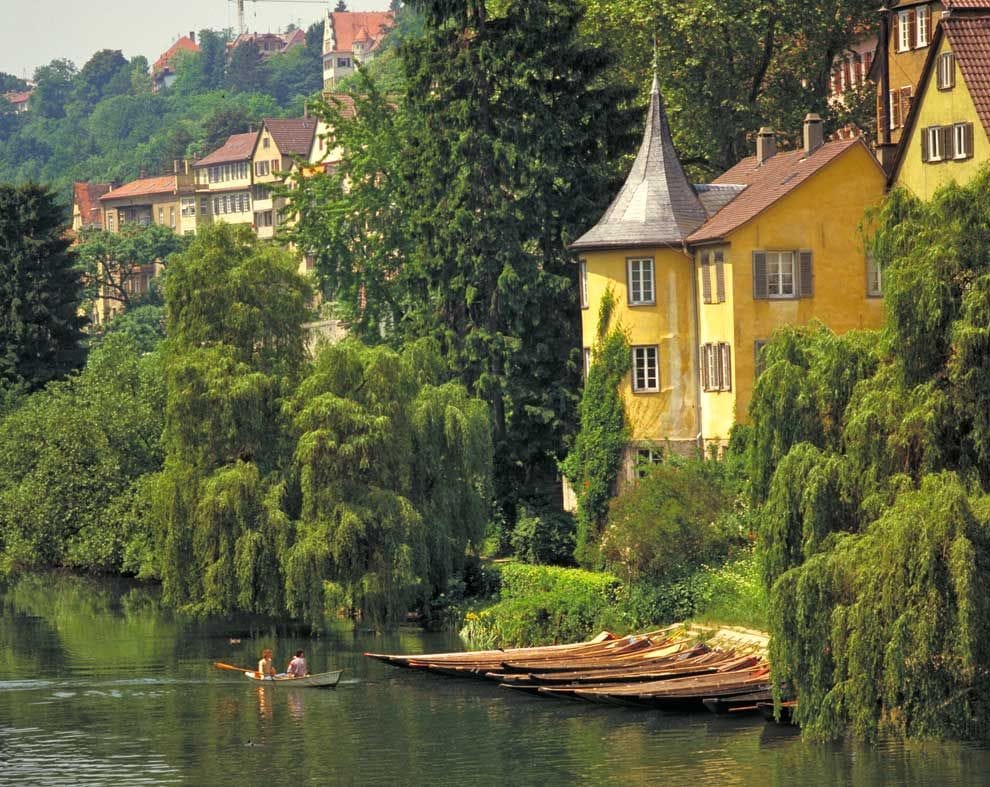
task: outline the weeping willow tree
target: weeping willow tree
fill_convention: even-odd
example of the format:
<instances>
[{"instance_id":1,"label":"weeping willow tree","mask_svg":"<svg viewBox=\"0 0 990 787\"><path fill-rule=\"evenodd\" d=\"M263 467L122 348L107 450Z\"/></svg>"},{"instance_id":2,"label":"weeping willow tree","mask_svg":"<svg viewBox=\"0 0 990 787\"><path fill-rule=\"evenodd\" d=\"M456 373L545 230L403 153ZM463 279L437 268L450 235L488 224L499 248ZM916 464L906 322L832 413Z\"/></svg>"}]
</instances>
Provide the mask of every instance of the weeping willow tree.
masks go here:
<instances>
[{"instance_id":1,"label":"weeping willow tree","mask_svg":"<svg viewBox=\"0 0 990 787\"><path fill-rule=\"evenodd\" d=\"M620 326L612 326L615 302L614 293L608 288L601 299L595 344L580 407L580 428L573 449L561 465L562 469L575 491L577 499L577 540L575 555L580 564L593 565L598 563L597 543L608 512L608 502L613 497L615 483L621 468L623 450L628 440L629 430L619 386L630 367L629 343L625 333Z\"/></svg>"},{"instance_id":2,"label":"weeping willow tree","mask_svg":"<svg viewBox=\"0 0 990 787\"><path fill-rule=\"evenodd\" d=\"M374 623L391 623L445 584L451 572L462 567L467 546L480 543L489 512L492 450L487 406L456 383L436 384L432 371L440 366L436 351L423 353L422 344L402 355L385 347L367 348L352 340L325 347L287 405L298 440L293 462L302 498L295 539L286 556L287 602L294 612L315 619L323 614L328 590Z\"/></svg>"},{"instance_id":3,"label":"weeping willow tree","mask_svg":"<svg viewBox=\"0 0 990 787\"><path fill-rule=\"evenodd\" d=\"M168 337L165 344L167 398L165 414L166 462L154 490L154 506L158 523L164 595L169 602L205 612L220 612L238 609L276 614L284 609L284 583L278 558L279 540L287 538L281 509L280 474L292 449L281 404L299 376L304 352L302 327L310 286L296 271L297 263L286 253L256 240L248 228L219 224L199 232L188 251L171 264L165 288Z\"/></svg>"},{"instance_id":4,"label":"weeping willow tree","mask_svg":"<svg viewBox=\"0 0 990 787\"><path fill-rule=\"evenodd\" d=\"M990 206L985 199L990 177L985 173L966 186L950 185L927 203L896 190L875 216L870 249L883 270L887 317L884 330L864 339L851 357L844 337L790 335L768 346L768 367L753 399L755 493L763 492L761 544L765 579L771 586L771 656L778 690L797 693L797 720L811 737L832 738L848 732L867 739L890 731L904 736L990 737L990 605L984 592L990 578L990 300Z\"/></svg>"}]
</instances>

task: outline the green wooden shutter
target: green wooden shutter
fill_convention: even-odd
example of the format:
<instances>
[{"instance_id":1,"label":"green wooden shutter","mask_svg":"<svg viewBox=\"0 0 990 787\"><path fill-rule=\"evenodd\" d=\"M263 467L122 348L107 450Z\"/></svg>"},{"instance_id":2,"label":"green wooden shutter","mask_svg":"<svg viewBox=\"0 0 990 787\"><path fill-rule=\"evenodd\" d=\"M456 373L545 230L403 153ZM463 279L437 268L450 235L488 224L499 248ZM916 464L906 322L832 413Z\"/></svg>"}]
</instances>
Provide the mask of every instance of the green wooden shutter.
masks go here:
<instances>
[{"instance_id":1,"label":"green wooden shutter","mask_svg":"<svg viewBox=\"0 0 990 787\"><path fill-rule=\"evenodd\" d=\"M809 298L813 296L813 276L812 253L810 250L803 250L799 252L799 290L798 297L805 298Z\"/></svg>"},{"instance_id":2,"label":"green wooden shutter","mask_svg":"<svg viewBox=\"0 0 990 787\"><path fill-rule=\"evenodd\" d=\"M724 254L721 250L714 251L715 265L715 281L716 285L715 292L715 303L723 303L725 300L725 283L724 260Z\"/></svg>"},{"instance_id":3,"label":"green wooden shutter","mask_svg":"<svg viewBox=\"0 0 990 787\"><path fill-rule=\"evenodd\" d=\"M708 304L712 303L711 292L710 267L710 253L707 251L701 251L701 264L700 268L702 281L702 293L703 303Z\"/></svg>"},{"instance_id":4,"label":"green wooden shutter","mask_svg":"<svg viewBox=\"0 0 990 787\"><path fill-rule=\"evenodd\" d=\"M753 271L753 295L754 299L765 299L768 297L767 288L767 276L766 251L752 251Z\"/></svg>"}]
</instances>

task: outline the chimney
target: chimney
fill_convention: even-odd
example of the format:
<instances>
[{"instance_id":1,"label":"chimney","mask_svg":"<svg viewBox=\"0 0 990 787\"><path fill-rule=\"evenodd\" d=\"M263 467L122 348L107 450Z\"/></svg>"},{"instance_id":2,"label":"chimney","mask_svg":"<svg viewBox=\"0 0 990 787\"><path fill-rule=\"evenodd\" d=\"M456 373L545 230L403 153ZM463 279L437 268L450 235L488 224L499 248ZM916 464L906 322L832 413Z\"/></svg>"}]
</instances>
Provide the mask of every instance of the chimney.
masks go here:
<instances>
[{"instance_id":1,"label":"chimney","mask_svg":"<svg viewBox=\"0 0 990 787\"><path fill-rule=\"evenodd\" d=\"M804 147L805 157L809 156L822 146L824 141L822 120L820 116L814 113L808 113L804 119L803 128Z\"/></svg>"},{"instance_id":2,"label":"chimney","mask_svg":"<svg viewBox=\"0 0 990 787\"><path fill-rule=\"evenodd\" d=\"M190 40L194 43L196 42L195 33L195 31L190 31L188 36Z\"/></svg>"},{"instance_id":3,"label":"chimney","mask_svg":"<svg viewBox=\"0 0 990 787\"><path fill-rule=\"evenodd\" d=\"M758 131L756 152L757 164L761 165L777 153L776 147L775 132L770 127L763 127Z\"/></svg>"}]
</instances>

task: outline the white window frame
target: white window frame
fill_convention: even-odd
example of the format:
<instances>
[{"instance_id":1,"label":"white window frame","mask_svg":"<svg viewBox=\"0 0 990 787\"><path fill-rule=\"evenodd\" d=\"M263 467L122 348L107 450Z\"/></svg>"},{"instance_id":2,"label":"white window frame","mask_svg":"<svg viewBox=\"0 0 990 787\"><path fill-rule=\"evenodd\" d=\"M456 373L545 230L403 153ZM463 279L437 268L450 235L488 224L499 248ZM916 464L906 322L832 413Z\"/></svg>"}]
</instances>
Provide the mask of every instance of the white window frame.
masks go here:
<instances>
[{"instance_id":1,"label":"white window frame","mask_svg":"<svg viewBox=\"0 0 990 787\"><path fill-rule=\"evenodd\" d=\"M663 463L664 457L662 449L650 447L636 447L636 471L639 478L645 477L649 472L650 468L654 465Z\"/></svg>"},{"instance_id":2,"label":"white window frame","mask_svg":"<svg viewBox=\"0 0 990 787\"><path fill-rule=\"evenodd\" d=\"M927 162L938 162L943 160L942 139L942 128L939 126L931 126L923 129L923 133L927 136L928 152Z\"/></svg>"},{"instance_id":3,"label":"white window frame","mask_svg":"<svg viewBox=\"0 0 990 787\"><path fill-rule=\"evenodd\" d=\"M587 380L590 370L592 362L592 348L587 346L582 348L582 366L584 379Z\"/></svg>"},{"instance_id":4,"label":"white window frame","mask_svg":"<svg viewBox=\"0 0 990 787\"><path fill-rule=\"evenodd\" d=\"M954 159L965 159L973 156L973 151L968 149L969 145L968 142L967 127L967 123L957 123L952 126Z\"/></svg>"},{"instance_id":5,"label":"white window frame","mask_svg":"<svg viewBox=\"0 0 990 787\"><path fill-rule=\"evenodd\" d=\"M796 290L796 280L797 276L796 263L796 255L794 251L773 251L767 250L766 255L767 297L771 299L793 299L797 297ZM790 278L789 290L784 286L788 274ZM785 266L789 266L789 273L785 270Z\"/></svg>"},{"instance_id":6,"label":"white window frame","mask_svg":"<svg viewBox=\"0 0 990 787\"><path fill-rule=\"evenodd\" d=\"M931 13L929 6L925 5L920 5L915 9L916 31L916 40L915 44L916 48L922 48L928 46L930 39Z\"/></svg>"},{"instance_id":7,"label":"white window frame","mask_svg":"<svg viewBox=\"0 0 990 787\"><path fill-rule=\"evenodd\" d=\"M659 368L659 345L654 345L632 346L632 390L636 393L655 393L660 391Z\"/></svg>"},{"instance_id":8,"label":"white window frame","mask_svg":"<svg viewBox=\"0 0 990 787\"><path fill-rule=\"evenodd\" d=\"M655 305L655 274L653 258L627 258L627 300L630 305Z\"/></svg>"},{"instance_id":9,"label":"white window frame","mask_svg":"<svg viewBox=\"0 0 990 787\"><path fill-rule=\"evenodd\" d=\"M955 63L954 54L951 52L944 52L939 55L937 71L937 86L939 90L949 90L953 88L955 82L954 77Z\"/></svg>"},{"instance_id":10,"label":"white window frame","mask_svg":"<svg viewBox=\"0 0 990 787\"><path fill-rule=\"evenodd\" d=\"M183 197L181 200L181 215L184 217L194 217L196 214L196 197Z\"/></svg>"},{"instance_id":11,"label":"white window frame","mask_svg":"<svg viewBox=\"0 0 990 787\"><path fill-rule=\"evenodd\" d=\"M896 51L901 52L909 51L911 48L912 32L910 22L911 10L899 11L897 20L898 26L897 44Z\"/></svg>"},{"instance_id":12,"label":"white window frame","mask_svg":"<svg viewBox=\"0 0 990 787\"><path fill-rule=\"evenodd\" d=\"M578 263L579 281L579 290L580 308L585 309L589 308L588 283L588 273L586 260L581 259Z\"/></svg>"}]
</instances>

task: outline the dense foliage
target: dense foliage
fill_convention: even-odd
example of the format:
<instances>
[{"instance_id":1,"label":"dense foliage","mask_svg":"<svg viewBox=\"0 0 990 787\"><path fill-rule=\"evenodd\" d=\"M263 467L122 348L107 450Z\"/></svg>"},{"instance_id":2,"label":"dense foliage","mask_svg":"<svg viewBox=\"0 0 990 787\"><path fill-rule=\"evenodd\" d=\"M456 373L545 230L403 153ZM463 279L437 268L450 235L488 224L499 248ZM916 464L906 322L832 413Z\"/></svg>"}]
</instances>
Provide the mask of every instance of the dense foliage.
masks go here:
<instances>
[{"instance_id":1,"label":"dense foliage","mask_svg":"<svg viewBox=\"0 0 990 787\"><path fill-rule=\"evenodd\" d=\"M0 184L0 391L22 388L34 391L80 367L86 358L82 344L84 319L78 315L83 291L69 242L63 232L62 210L51 191L43 187L30 184L20 187Z\"/></svg>"},{"instance_id":2,"label":"dense foliage","mask_svg":"<svg viewBox=\"0 0 990 787\"><path fill-rule=\"evenodd\" d=\"M849 729L866 738L887 730L902 734L984 737L990 732L987 640L990 622L984 591L989 575L990 463L985 430L990 404L990 322L986 306L990 291L990 214L981 196L990 185L985 173L966 186L947 185L928 204L897 190L878 212L871 250L883 269L888 324L880 336L837 338L813 331L796 345L790 335L768 353L769 367L760 380L754 400L754 443L774 469L762 512L763 574L771 583L772 657L777 676L800 696L798 719L811 736L834 737Z\"/></svg>"},{"instance_id":3,"label":"dense foliage","mask_svg":"<svg viewBox=\"0 0 990 787\"><path fill-rule=\"evenodd\" d=\"M438 340L449 365L466 387L490 403L496 461L495 496L511 529L520 498L536 509L559 505L557 468L573 418L579 382L578 319L573 266L565 245L599 217L609 191L617 152L630 148L629 115L619 108L628 92L609 78L609 49L588 47L578 34L580 17L573 4L551 0L503 3L489 12L483 2L411 3L425 18L424 34L407 39L398 49L404 79L402 95L385 100L368 81L359 88L357 118L350 121L325 107L320 111L332 124L344 158L331 176L300 179L297 197L302 219L293 240L316 257L317 270L338 307L365 340L399 342L426 336Z\"/></svg>"}]
</instances>

